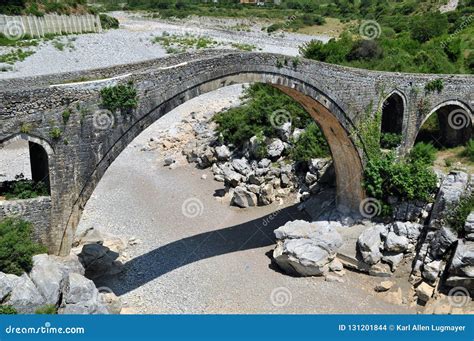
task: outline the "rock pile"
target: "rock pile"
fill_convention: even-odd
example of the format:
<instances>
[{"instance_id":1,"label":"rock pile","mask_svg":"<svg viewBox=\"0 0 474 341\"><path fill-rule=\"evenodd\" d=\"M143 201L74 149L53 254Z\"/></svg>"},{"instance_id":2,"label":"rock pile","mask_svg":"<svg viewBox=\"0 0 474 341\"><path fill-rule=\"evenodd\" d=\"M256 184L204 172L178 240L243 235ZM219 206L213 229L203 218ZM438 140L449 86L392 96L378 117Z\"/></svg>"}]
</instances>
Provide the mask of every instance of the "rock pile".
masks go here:
<instances>
[{"instance_id":1,"label":"rock pile","mask_svg":"<svg viewBox=\"0 0 474 341\"><path fill-rule=\"evenodd\" d=\"M47 306L55 306L60 314L100 314L119 313L120 301L114 294L109 291L105 293L99 291L91 280L87 279L84 275L84 269L77 256L60 257L44 254L33 256L33 267L30 273L19 276L8 274L0 273L0 304L11 306L21 313L34 313L37 309Z\"/></svg>"},{"instance_id":2,"label":"rock pile","mask_svg":"<svg viewBox=\"0 0 474 341\"><path fill-rule=\"evenodd\" d=\"M333 281L344 275L342 263L336 259L336 255L337 251L342 244L342 238L338 232L326 222L314 222L312 223L300 220L288 222L284 225L274 231L277 241L277 245L273 253L273 257L278 266L285 272L292 275L305 276L326 276L328 281ZM330 271L334 272L339 277L333 277L329 275Z\"/></svg>"},{"instance_id":3,"label":"rock pile","mask_svg":"<svg viewBox=\"0 0 474 341\"><path fill-rule=\"evenodd\" d=\"M367 269L370 274L377 275L390 275L390 272L383 270L389 267L393 273L406 255L414 255L416 245L423 228L423 225L411 222L401 222L397 221L390 224L378 224L370 227L362 232L357 241L357 250L360 261L368 265Z\"/></svg>"},{"instance_id":4,"label":"rock pile","mask_svg":"<svg viewBox=\"0 0 474 341\"><path fill-rule=\"evenodd\" d=\"M314 159L307 162L293 162L288 159L287 155L291 147L290 140L296 140L304 130L298 129L292 129L290 123L284 124L280 130L280 138L262 138L252 137L243 148L238 149L231 145L222 144L215 132L215 124L211 119L211 115L202 115L191 113L191 119L185 119L179 124L156 138L152 138L145 150L152 150L160 147L165 154L163 161L165 166L173 168L181 161L180 157L184 156L188 163L194 163L201 169L211 168L214 180L224 184L225 189L222 193L232 205L243 208L268 205L279 199L287 197L291 193L295 193L298 202L305 200L312 194L320 191L323 184L332 183L335 179L331 160L326 158Z\"/></svg>"},{"instance_id":5,"label":"rock pile","mask_svg":"<svg viewBox=\"0 0 474 341\"><path fill-rule=\"evenodd\" d=\"M461 171L453 171L444 178L432 210L430 220L426 228L425 236L419 247L410 280L416 288L418 299L426 303L432 296L441 279L446 278L445 285L449 287L463 286L466 291L474 291L473 269L474 259L474 243L472 239L472 229L474 218L474 214L469 215L465 225L464 231L454 231L446 218L459 202L463 196L470 195L472 188L469 175ZM452 259L450 266L447 268L450 259Z\"/></svg>"}]
</instances>

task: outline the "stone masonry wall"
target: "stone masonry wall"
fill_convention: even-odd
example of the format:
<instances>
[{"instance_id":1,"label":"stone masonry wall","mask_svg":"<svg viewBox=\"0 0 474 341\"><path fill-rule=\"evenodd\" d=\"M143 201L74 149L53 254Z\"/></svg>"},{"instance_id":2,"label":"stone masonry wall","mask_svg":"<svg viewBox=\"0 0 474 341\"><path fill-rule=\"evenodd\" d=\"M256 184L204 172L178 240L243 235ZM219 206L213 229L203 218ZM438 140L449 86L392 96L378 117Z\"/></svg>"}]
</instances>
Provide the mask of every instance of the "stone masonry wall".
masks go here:
<instances>
[{"instance_id":1,"label":"stone masonry wall","mask_svg":"<svg viewBox=\"0 0 474 341\"><path fill-rule=\"evenodd\" d=\"M79 221L82 209L107 168L126 146L147 127L175 107L194 97L227 85L251 82L264 82L295 90L315 100L331 112L349 137L348 143L355 149L363 162L364 157L363 144L357 143L358 136L353 134L360 120L372 114L392 91L397 90L404 95L407 104L404 117L404 147L409 149L427 112L419 112L419 102L423 97L432 108L451 99L467 104L473 88L473 76L422 75L376 72L349 68L312 61L271 54L221 51L185 54L174 57L92 71L15 80L0 81L0 144L10 139L21 131L50 147L49 158L51 190L51 228L46 231L51 253L68 253L73 233ZM133 80L139 95L139 107L130 114L106 113L100 106L100 89L104 87ZM443 79L445 86L441 93L425 94L423 89L426 83L434 79ZM57 86L50 86L82 77L90 79L119 76L123 77L99 81ZM55 139L51 134L52 128L60 128L61 136ZM66 110L72 111L70 118L65 122L61 114ZM336 163L339 158L344 162L345 155L332 155Z\"/></svg>"}]
</instances>

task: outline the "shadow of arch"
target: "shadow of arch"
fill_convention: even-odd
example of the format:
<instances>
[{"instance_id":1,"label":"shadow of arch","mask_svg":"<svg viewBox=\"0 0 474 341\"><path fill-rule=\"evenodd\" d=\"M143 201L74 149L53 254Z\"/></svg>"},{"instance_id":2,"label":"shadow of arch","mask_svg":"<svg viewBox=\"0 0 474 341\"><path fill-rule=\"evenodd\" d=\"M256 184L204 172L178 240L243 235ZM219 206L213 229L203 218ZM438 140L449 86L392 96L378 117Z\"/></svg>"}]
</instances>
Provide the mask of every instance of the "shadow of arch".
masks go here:
<instances>
[{"instance_id":1,"label":"shadow of arch","mask_svg":"<svg viewBox=\"0 0 474 341\"><path fill-rule=\"evenodd\" d=\"M467 105L457 100L450 100L439 104L432 109L423 119L419 127L418 133L415 141L428 141L430 140L439 147L453 147L463 145L472 137L474 118L473 114ZM432 130L423 130L424 125L430 121L432 125L437 124L435 128L429 127ZM436 114L435 119L433 118L432 114Z\"/></svg>"},{"instance_id":2,"label":"shadow of arch","mask_svg":"<svg viewBox=\"0 0 474 341\"><path fill-rule=\"evenodd\" d=\"M28 142L28 143L32 179L35 182L43 182L47 187L49 193L51 194L50 178L49 171L49 160L54 153L53 149L48 142L38 137L23 133L19 133L8 137L0 142L0 151L5 146L16 141L24 140Z\"/></svg>"},{"instance_id":3,"label":"shadow of arch","mask_svg":"<svg viewBox=\"0 0 474 341\"><path fill-rule=\"evenodd\" d=\"M106 286L119 296L136 289L164 275L182 267L203 260L235 252L269 246L275 244L274 230L283 225L288 221L298 219L308 219L305 213L298 211L297 204L277 211L266 216L236 225L195 235L171 242L132 259L124 264L124 271L119 274L96 280L97 286Z\"/></svg>"},{"instance_id":4,"label":"shadow of arch","mask_svg":"<svg viewBox=\"0 0 474 341\"><path fill-rule=\"evenodd\" d=\"M337 193L336 197L339 209L344 212L357 211L365 195L362 186L363 167L361 151L356 148L354 139L354 125L335 100L331 98L316 87L310 84L288 76L271 73L255 72L242 72L237 74L223 75L198 84L179 84L163 93L153 89L139 88L145 95L140 100L140 106L138 110L143 113L138 120L131 125L104 155L89 178L74 205L63 234L60 250L61 255L67 253L84 207L96 186L109 166L131 141L158 119L170 111L187 101L202 94L230 85L249 83L265 83L273 85L290 96L302 105L310 114L321 128L328 142L333 159L336 175ZM181 90L185 86L186 90Z\"/></svg>"}]
</instances>

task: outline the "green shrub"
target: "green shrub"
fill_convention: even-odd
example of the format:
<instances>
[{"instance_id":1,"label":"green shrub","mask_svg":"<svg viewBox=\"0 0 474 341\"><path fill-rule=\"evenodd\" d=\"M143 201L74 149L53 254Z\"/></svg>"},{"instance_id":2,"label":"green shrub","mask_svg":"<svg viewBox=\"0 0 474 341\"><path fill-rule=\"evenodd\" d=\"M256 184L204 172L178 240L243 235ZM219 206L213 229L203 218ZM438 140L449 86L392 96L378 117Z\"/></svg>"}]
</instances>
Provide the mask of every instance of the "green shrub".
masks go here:
<instances>
[{"instance_id":1,"label":"green shrub","mask_svg":"<svg viewBox=\"0 0 474 341\"><path fill-rule=\"evenodd\" d=\"M395 155L392 153L368 160L364 175L364 185L368 196L381 200L384 203L388 203L388 196L394 196L404 200L429 200L430 196L436 188L437 178L435 174L426 163L417 161L403 160L396 160Z\"/></svg>"},{"instance_id":2,"label":"green shrub","mask_svg":"<svg viewBox=\"0 0 474 341\"><path fill-rule=\"evenodd\" d=\"M6 273L20 275L24 272L29 272L32 267L32 255L48 252L46 248L32 240L32 228L31 224L23 220L16 218L7 218L0 221L0 271Z\"/></svg>"},{"instance_id":3,"label":"green shrub","mask_svg":"<svg viewBox=\"0 0 474 341\"><path fill-rule=\"evenodd\" d=\"M464 227L467 217L474 209L474 196L472 193L471 195L462 197L458 203L452 207L448 208L446 212L448 213L446 219L447 224L454 230L461 234L464 230Z\"/></svg>"},{"instance_id":4,"label":"green shrub","mask_svg":"<svg viewBox=\"0 0 474 341\"><path fill-rule=\"evenodd\" d=\"M99 16L102 28L105 29L115 29L119 28L119 21L115 18L105 14L100 14Z\"/></svg>"},{"instance_id":5,"label":"green shrub","mask_svg":"<svg viewBox=\"0 0 474 341\"><path fill-rule=\"evenodd\" d=\"M397 147L401 144L402 140L402 136L401 134L391 133L382 133L381 135L381 139L380 143L382 148L389 149L393 149Z\"/></svg>"},{"instance_id":6,"label":"green shrub","mask_svg":"<svg viewBox=\"0 0 474 341\"><path fill-rule=\"evenodd\" d=\"M437 79L429 82L425 85L425 90L428 92L432 92L436 91L439 93L443 90L444 86L444 83L442 79Z\"/></svg>"},{"instance_id":7,"label":"green shrub","mask_svg":"<svg viewBox=\"0 0 474 341\"><path fill-rule=\"evenodd\" d=\"M326 157L330 155L329 148L326 141L324 136L321 130L313 121L299 137L296 141L293 141L293 145L290 154L292 160L297 161L308 161L314 158Z\"/></svg>"},{"instance_id":8,"label":"green shrub","mask_svg":"<svg viewBox=\"0 0 474 341\"><path fill-rule=\"evenodd\" d=\"M36 182L31 181L33 180L20 179L15 181L8 181L3 183L4 187L1 193L5 196L7 200L35 198L39 196L45 196L49 195L47 186L42 181Z\"/></svg>"},{"instance_id":9,"label":"green shrub","mask_svg":"<svg viewBox=\"0 0 474 341\"><path fill-rule=\"evenodd\" d=\"M0 308L0 315L13 315L18 314L15 308L11 306L7 305L1 305Z\"/></svg>"},{"instance_id":10,"label":"green shrub","mask_svg":"<svg viewBox=\"0 0 474 341\"><path fill-rule=\"evenodd\" d=\"M474 162L474 139L470 139L467 143L465 148L463 152L462 151L462 156L468 157L471 162Z\"/></svg>"},{"instance_id":11,"label":"green shrub","mask_svg":"<svg viewBox=\"0 0 474 341\"><path fill-rule=\"evenodd\" d=\"M62 134L61 129L58 127L54 127L50 130L49 134L52 139L56 140L60 138Z\"/></svg>"},{"instance_id":12,"label":"green shrub","mask_svg":"<svg viewBox=\"0 0 474 341\"><path fill-rule=\"evenodd\" d=\"M427 165L432 165L436 158L437 149L430 143L419 142L414 146L410 152L409 157L410 161L415 162L420 162Z\"/></svg>"},{"instance_id":13,"label":"green shrub","mask_svg":"<svg viewBox=\"0 0 474 341\"><path fill-rule=\"evenodd\" d=\"M132 109L137 107L138 103L138 95L133 83L130 82L126 85L119 85L103 88L100 92L102 100L102 106L109 110L113 113L119 110L121 112L128 111Z\"/></svg>"},{"instance_id":14,"label":"green shrub","mask_svg":"<svg viewBox=\"0 0 474 341\"><path fill-rule=\"evenodd\" d=\"M53 315L57 314L57 308L54 304L50 304L38 308L35 310L35 314L42 314Z\"/></svg>"},{"instance_id":15,"label":"green shrub","mask_svg":"<svg viewBox=\"0 0 474 341\"><path fill-rule=\"evenodd\" d=\"M448 25L446 16L442 14L438 13L428 13L422 16L416 16L412 18L411 29L411 37L421 43L426 42L435 37L442 35L447 29Z\"/></svg>"},{"instance_id":16,"label":"green shrub","mask_svg":"<svg viewBox=\"0 0 474 341\"><path fill-rule=\"evenodd\" d=\"M66 124L68 122L71 115L71 111L70 109L66 109L62 114L62 116L64 124Z\"/></svg>"},{"instance_id":17,"label":"green shrub","mask_svg":"<svg viewBox=\"0 0 474 341\"><path fill-rule=\"evenodd\" d=\"M379 45L377 41L373 40L360 40L355 42L351 50L347 56L347 61L358 60L367 60L378 59L382 57L383 53L383 48Z\"/></svg>"}]
</instances>

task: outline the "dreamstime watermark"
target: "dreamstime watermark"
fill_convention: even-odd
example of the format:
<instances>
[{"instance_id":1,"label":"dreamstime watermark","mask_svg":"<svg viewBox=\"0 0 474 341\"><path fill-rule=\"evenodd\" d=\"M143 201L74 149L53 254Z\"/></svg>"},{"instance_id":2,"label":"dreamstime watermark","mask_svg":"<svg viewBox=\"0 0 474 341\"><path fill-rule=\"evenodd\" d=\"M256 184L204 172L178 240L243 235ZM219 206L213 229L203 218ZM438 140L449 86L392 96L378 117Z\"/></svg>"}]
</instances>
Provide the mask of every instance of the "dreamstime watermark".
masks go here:
<instances>
[{"instance_id":1,"label":"dreamstime watermark","mask_svg":"<svg viewBox=\"0 0 474 341\"><path fill-rule=\"evenodd\" d=\"M463 21L457 29L451 34L449 36L446 40L442 41L441 44L442 48L446 48L449 43L450 42L462 31L474 21L474 15L470 15L464 20Z\"/></svg>"},{"instance_id":2,"label":"dreamstime watermark","mask_svg":"<svg viewBox=\"0 0 474 341\"><path fill-rule=\"evenodd\" d=\"M359 211L362 217L370 219L373 218L381 213L382 207L380 201L374 198L369 197L361 201L359 205Z\"/></svg>"},{"instance_id":3,"label":"dreamstime watermark","mask_svg":"<svg viewBox=\"0 0 474 341\"><path fill-rule=\"evenodd\" d=\"M288 288L284 287L278 287L273 289L270 295L270 300L273 306L278 307L284 307L290 305L292 301L292 294L290 290Z\"/></svg>"},{"instance_id":4,"label":"dreamstime watermark","mask_svg":"<svg viewBox=\"0 0 474 341\"><path fill-rule=\"evenodd\" d=\"M44 325L37 327L18 327L10 325L4 328L6 334L18 335L25 334L23 335L34 334L85 334L85 327L53 327L50 322L45 322Z\"/></svg>"},{"instance_id":5,"label":"dreamstime watermark","mask_svg":"<svg viewBox=\"0 0 474 341\"><path fill-rule=\"evenodd\" d=\"M273 127L277 129L282 129L287 123L291 124L292 120L291 113L287 110L283 109L279 109L274 111L270 114L269 120L270 118L270 123Z\"/></svg>"},{"instance_id":6,"label":"dreamstime watermark","mask_svg":"<svg viewBox=\"0 0 474 341\"><path fill-rule=\"evenodd\" d=\"M458 286L459 287L454 287L449 290L448 295L448 300L450 305L454 307L459 307L457 308L463 307L468 304L469 301L471 300L469 291L464 287Z\"/></svg>"},{"instance_id":7,"label":"dreamstime watermark","mask_svg":"<svg viewBox=\"0 0 474 341\"><path fill-rule=\"evenodd\" d=\"M199 198L189 198L184 201L181 208L182 212L183 215L188 218L195 218L202 215L204 211L204 206L201 200L197 199Z\"/></svg>"},{"instance_id":8,"label":"dreamstime watermark","mask_svg":"<svg viewBox=\"0 0 474 341\"><path fill-rule=\"evenodd\" d=\"M448 115L448 123L451 128L455 130L458 130L469 127L471 124L471 119L469 114L463 109L458 109L451 111Z\"/></svg>"},{"instance_id":9,"label":"dreamstime watermark","mask_svg":"<svg viewBox=\"0 0 474 341\"><path fill-rule=\"evenodd\" d=\"M3 34L7 39L15 41L15 40L19 40L23 38L25 34L25 29L22 23L18 21L11 21L6 24L3 30Z\"/></svg>"},{"instance_id":10,"label":"dreamstime watermark","mask_svg":"<svg viewBox=\"0 0 474 341\"><path fill-rule=\"evenodd\" d=\"M363 21L359 27L359 33L362 38L369 40L373 40L379 38L381 34L381 27L377 21L371 20L365 20L367 21Z\"/></svg>"},{"instance_id":11,"label":"dreamstime watermark","mask_svg":"<svg viewBox=\"0 0 474 341\"><path fill-rule=\"evenodd\" d=\"M94 112L93 117L93 125L95 129L100 130L107 130L113 127L115 122L115 117L113 113L108 110L103 109L105 110L98 110Z\"/></svg>"}]
</instances>

